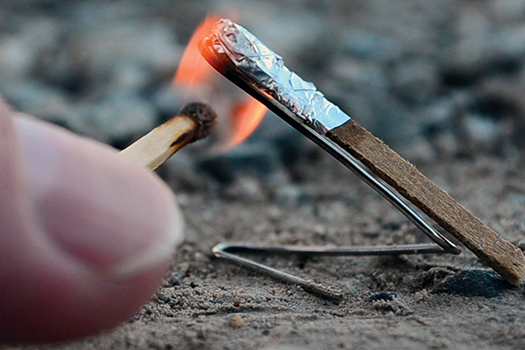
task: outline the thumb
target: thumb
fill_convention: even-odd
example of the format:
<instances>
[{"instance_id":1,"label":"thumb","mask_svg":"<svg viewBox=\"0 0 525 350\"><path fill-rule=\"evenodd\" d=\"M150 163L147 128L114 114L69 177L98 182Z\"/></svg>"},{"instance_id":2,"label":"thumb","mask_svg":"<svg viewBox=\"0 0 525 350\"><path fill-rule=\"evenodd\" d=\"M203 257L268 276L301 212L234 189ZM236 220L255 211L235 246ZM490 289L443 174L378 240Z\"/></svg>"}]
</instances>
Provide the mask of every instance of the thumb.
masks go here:
<instances>
[{"instance_id":1,"label":"thumb","mask_svg":"<svg viewBox=\"0 0 525 350\"><path fill-rule=\"evenodd\" d=\"M0 105L0 209L5 214L0 216L0 284L3 290L0 300L0 341L15 342L56 341L91 334L115 325L132 315L152 294L163 276L174 247L182 241L182 217L172 194L157 176L120 155L114 149L74 135L57 127L27 118L18 118L13 122L6 107ZM3 137L8 134L17 136Z\"/></svg>"}]
</instances>

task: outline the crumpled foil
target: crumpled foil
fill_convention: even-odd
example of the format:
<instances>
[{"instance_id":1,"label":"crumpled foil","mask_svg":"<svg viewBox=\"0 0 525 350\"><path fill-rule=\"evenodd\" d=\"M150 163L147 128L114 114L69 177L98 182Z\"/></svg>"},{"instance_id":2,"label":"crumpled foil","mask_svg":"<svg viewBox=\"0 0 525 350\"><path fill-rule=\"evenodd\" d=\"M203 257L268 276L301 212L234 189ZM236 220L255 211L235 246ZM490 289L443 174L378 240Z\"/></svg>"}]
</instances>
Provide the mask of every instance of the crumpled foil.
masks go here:
<instances>
[{"instance_id":1,"label":"crumpled foil","mask_svg":"<svg viewBox=\"0 0 525 350\"><path fill-rule=\"evenodd\" d=\"M352 118L343 112L335 105L326 99L313 83L304 80L285 66L282 57L271 50L249 31L227 19L222 19L214 26L213 48L219 53L225 53L236 66L241 71L258 87L263 91L269 94L285 107L303 122L323 134L343 124Z\"/></svg>"}]
</instances>

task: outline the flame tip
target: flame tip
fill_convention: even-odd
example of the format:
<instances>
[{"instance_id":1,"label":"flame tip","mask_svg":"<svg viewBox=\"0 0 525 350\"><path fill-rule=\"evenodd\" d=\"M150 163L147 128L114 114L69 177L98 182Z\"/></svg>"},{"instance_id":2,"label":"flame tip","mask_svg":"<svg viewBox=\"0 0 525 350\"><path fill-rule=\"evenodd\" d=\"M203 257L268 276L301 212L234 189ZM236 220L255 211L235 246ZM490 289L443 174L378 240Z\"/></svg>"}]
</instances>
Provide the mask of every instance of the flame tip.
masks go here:
<instances>
[{"instance_id":1,"label":"flame tip","mask_svg":"<svg viewBox=\"0 0 525 350\"><path fill-rule=\"evenodd\" d=\"M208 14L203 21L197 28L191 38L187 46L173 80L173 86L183 86L188 94L195 86L199 85L210 84L212 80L213 69L206 63L201 55L199 47L200 42L211 32L213 27L221 18L217 16ZM263 104L254 99L247 100L232 107L229 121L229 125L232 132L228 134L228 139L220 146L220 151L224 152L233 148L246 139L256 128L261 121L267 109Z\"/></svg>"}]
</instances>

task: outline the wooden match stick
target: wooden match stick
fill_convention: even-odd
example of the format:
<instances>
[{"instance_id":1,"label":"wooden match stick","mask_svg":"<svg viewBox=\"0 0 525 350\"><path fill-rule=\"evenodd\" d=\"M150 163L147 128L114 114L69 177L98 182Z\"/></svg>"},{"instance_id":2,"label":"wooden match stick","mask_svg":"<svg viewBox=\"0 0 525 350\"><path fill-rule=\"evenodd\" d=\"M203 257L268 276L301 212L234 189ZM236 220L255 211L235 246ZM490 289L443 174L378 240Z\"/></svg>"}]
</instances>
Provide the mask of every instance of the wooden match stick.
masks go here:
<instances>
[{"instance_id":1,"label":"wooden match stick","mask_svg":"<svg viewBox=\"0 0 525 350\"><path fill-rule=\"evenodd\" d=\"M195 102L185 105L179 114L151 131L128 147L120 152L122 154L133 159L140 164L154 170L162 164L176 152L185 145L189 143L205 137L209 135L215 126L216 122L216 113L209 105L202 103Z\"/></svg>"},{"instance_id":2,"label":"wooden match stick","mask_svg":"<svg viewBox=\"0 0 525 350\"><path fill-rule=\"evenodd\" d=\"M350 120L341 126L329 131L327 136L354 156L421 210L460 241L483 261L512 283L519 284L525 282L525 256L520 249L500 236L465 208L454 200L451 196L419 172L415 167L354 121Z\"/></svg>"}]
</instances>

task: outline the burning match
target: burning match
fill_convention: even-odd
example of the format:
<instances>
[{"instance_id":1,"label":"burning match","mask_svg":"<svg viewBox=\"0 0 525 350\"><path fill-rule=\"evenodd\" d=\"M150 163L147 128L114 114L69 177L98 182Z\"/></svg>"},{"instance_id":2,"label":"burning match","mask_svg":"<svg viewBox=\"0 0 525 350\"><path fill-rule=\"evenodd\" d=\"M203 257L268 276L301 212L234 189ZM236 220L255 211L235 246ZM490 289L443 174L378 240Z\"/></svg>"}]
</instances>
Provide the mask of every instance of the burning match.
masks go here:
<instances>
[{"instance_id":1,"label":"burning match","mask_svg":"<svg viewBox=\"0 0 525 350\"><path fill-rule=\"evenodd\" d=\"M208 136L215 127L217 117L215 111L208 105L203 103L193 102L184 106L179 114L153 130L122 151L121 154L128 156L140 164L147 167L152 170L156 169L180 149L187 144Z\"/></svg>"},{"instance_id":2,"label":"burning match","mask_svg":"<svg viewBox=\"0 0 525 350\"><path fill-rule=\"evenodd\" d=\"M244 28L227 20L221 20L215 26L211 34L201 44L201 53L213 67L331 154L387 199L424 232L439 245L433 247L456 254L460 252L459 248L440 233L436 231L411 208L399 195L405 198L462 243L482 260L510 282L516 284L523 283L525 279L525 257L519 248L501 237L408 162L358 124L331 102L311 83L305 81L286 67L281 58ZM438 252L435 250L413 249L419 252ZM391 186L397 193L393 192L385 183Z\"/></svg>"}]
</instances>

